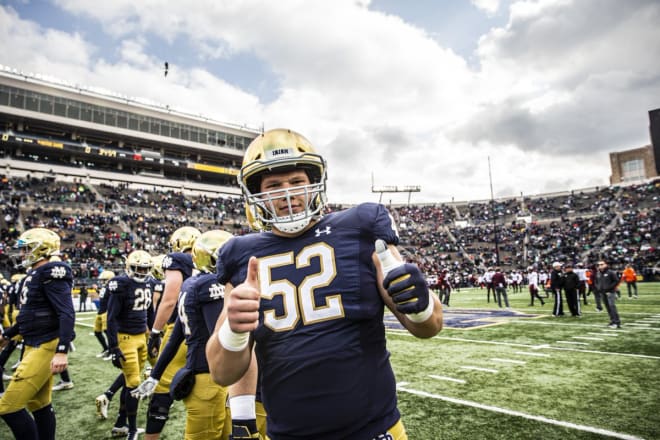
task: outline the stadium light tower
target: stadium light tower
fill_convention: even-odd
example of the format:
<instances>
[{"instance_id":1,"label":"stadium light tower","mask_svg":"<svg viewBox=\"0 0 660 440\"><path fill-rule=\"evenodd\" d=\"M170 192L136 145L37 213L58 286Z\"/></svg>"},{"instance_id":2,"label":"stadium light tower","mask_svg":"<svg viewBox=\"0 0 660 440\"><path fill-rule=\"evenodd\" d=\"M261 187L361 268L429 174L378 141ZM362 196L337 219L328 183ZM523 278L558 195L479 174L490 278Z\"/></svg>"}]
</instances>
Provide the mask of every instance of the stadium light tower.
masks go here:
<instances>
[{"instance_id":1,"label":"stadium light tower","mask_svg":"<svg viewBox=\"0 0 660 440\"><path fill-rule=\"evenodd\" d=\"M421 192L421 186L417 185L391 186L374 186L374 176L372 171L372 184L371 189L372 193L380 193L379 203L382 203L382 199L383 193L397 193L408 192L408 200L407 204L410 205L411 192Z\"/></svg>"}]
</instances>

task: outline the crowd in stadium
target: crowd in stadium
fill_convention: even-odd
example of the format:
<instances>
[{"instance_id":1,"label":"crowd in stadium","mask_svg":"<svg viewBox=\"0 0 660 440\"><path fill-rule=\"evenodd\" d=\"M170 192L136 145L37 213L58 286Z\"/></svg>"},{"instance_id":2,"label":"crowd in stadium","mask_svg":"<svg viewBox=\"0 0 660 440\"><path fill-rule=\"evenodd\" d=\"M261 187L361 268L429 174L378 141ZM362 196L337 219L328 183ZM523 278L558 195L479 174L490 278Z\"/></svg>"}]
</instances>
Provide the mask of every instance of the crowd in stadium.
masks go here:
<instances>
[{"instance_id":1,"label":"crowd in stadium","mask_svg":"<svg viewBox=\"0 0 660 440\"><path fill-rule=\"evenodd\" d=\"M654 277L654 266L660 261L658 248L660 186L657 182L621 187L607 187L587 192L464 203L391 206L391 210L397 221L404 251L430 275L437 275L447 268L462 285L467 285L488 267L497 264L508 270L524 270L531 265L546 269L554 261L593 263L600 257L606 258L619 271L629 262L647 279ZM249 231L241 198L185 195L181 192L129 188L127 184L105 184L94 188L82 182L56 182L49 178L3 178L0 185L2 218L0 233L0 271L9 277L13 272L13 264L8 257L12 245L21 229L42 226L58 230L62 236L63 252L70 260L77 278L94 278L103 267L120 268L126 255L136 248L157 254L165 251L167 239L176 228L187 225L204 229L219 227L240 235ZM329 210L340 209L342 205L330 205Z\"/></svg>"}]
</instances>

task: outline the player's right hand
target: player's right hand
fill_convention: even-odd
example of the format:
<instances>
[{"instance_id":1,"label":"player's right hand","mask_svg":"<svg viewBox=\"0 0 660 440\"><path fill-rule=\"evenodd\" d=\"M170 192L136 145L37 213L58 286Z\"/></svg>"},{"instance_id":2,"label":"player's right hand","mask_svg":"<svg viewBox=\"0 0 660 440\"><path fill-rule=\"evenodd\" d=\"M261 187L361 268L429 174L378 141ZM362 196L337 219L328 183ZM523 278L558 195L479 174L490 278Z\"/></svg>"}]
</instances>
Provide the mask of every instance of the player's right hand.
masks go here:
<instances>
[{"instance_id":1,"label":"player's right hand","mask_svg":"<svg viewBox=\"0 0 660 440\"><path fill-rule=\"evenodd\" d=\"M148 353L151 358L155 358L158 356L161 343L162 339L162 332L152 330L149 335L147 345Z\"/></svg>"},{"instance_id":2,"label":"player's right hand","mask_svg":"<svg viewBox=\"0 0 660 440\"><path fill-rule=\"evenodd\" d=\"M146 398L152 395L159 381L154 378L148 377L145 381L141 383L138 387L131 391L131 395L139 400Z\"/></svg>"},{"instance_id":3,"label":"player's right hand","mask_svg":"<svg viewBox=\"0 0 660 440\"><path fill-rule=\"evenodd\" d=\"M108 349L112 357L111 359L112 361L113 366L114 366L121 369L122 367L121 360L125 361L126 359L123 353L119 347L113 347Z\"/></svg>"},{"instance_id":4,"label":"player's right hand","mask_svg":"<svg viewBox=\"0 0 660 440\"><path fill-rule=\"evenodd\" d=\"M254 256L249 259L247 273L245 281L232 289L226 297L224 306L227 310L227 319L231 330L236 333L244 333L252 331L257 328L259 317L260 292L258 278L258 259Z\"/></svg>"}]
</instances>

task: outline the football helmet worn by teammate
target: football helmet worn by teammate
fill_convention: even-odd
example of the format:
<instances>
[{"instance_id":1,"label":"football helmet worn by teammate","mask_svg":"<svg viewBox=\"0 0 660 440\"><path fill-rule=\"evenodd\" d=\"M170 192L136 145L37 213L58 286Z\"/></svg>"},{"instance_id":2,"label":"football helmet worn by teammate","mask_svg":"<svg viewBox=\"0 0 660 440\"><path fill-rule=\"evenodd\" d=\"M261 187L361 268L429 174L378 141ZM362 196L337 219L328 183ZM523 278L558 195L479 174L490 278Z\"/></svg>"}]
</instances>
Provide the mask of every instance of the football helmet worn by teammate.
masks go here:
<instances>
[{"instance_id":1,"label":"football helmet worn by teammate","mask_svg":"<svg viewBox=\"0 0 660 440\"><path fill-rule=\"evenodd\" d=\"M171 252L185 252L189 250L193 247L195 241L202 233L196 228L188 226L184 226L174 231L171 236L168 242L169 247Z\"/></svg>"},{"instance_id":2,"label":"football helmet worn by teammate","mask_svg":"<svg viewBox=\"0 0 660 440\"><path fill-rule=\"evenodd\" d=\"M126 271L129 277L133 278L136 282L144 282L148 277L153 266L151 255L145 251L137 250L129 254L126 260Z\"/></svg>"},{"instance_id":3,"label":"football helmet worn by teammate","mask_svg":"<svg viewBox=\"0 0 660 440\"><path fill-rule=\"evenodd\" d=\"M29 268L39 261L55 256L59 255L60 247L60 238L58 234L51 230L44 228L32 228L22 233L17 240L16 246L21 252L22 261L21 266L25 268Z\"/></svg>"},{"instance_id":4,"label":"football helmet worn by teammate","mask_svg":"<svg viewBox=\"0 0 660 440\"><path fill-rule=\"evenodd\" d=\"M164 280L165 276L162 266L162 262L166 254L158 254L160 255L153 256L152 259L153 266L151 271L151 275L157 280L162 281Z\"/></svg>"},{"instance_id":5,"label":"football helmet worn by teammate","mask_svg":"<svg viewBox=\"0 0 660 440\"><path fill-rule=\"evenodd\" d=\"M102 280L106 281L111 279L115 277L116 276L114 272L110 270L105 270L99 274L97 278L100 280Z\"/></svg>"},{"instance_id":6,"label":"football helmet worn by teammate","mask_svg":"<svg viewBox=\"0 0 660 440\"><path fill-rule=\"evenodd\" d=\"M296 233L301 231L315 218L320 216L326 203L326 162L315 150L311 143L302 135L287 129L273 129L261 134L251 142L244 156L243 164L238 176L238 182L244 196L246 205L246 216L251 227L256 230L269 230L273 227L284 233ZM309 178L310 184L292 188L261 192L260 184L263 173L289 172L294 170L304 170ZM293 195L303 196L305 200L305 210L295 214L289 205L289 214L278 217L275 211L274 202L285 197L290 206Z\"/></svg>"},{"instance_id":7,"label":"football helmet worn by teammate","mask_svg":"<svg viewBox=\"0 0 660 440\"><path fill-rule=\"evenodd\" d=\"M218 230L212 230L203 233L196 241L192 250L192 257L195 268L201 272L214 273L216 269L217 254L217 250L229 240L233 236L229 232Z\"/></svg>"}]
</instances>

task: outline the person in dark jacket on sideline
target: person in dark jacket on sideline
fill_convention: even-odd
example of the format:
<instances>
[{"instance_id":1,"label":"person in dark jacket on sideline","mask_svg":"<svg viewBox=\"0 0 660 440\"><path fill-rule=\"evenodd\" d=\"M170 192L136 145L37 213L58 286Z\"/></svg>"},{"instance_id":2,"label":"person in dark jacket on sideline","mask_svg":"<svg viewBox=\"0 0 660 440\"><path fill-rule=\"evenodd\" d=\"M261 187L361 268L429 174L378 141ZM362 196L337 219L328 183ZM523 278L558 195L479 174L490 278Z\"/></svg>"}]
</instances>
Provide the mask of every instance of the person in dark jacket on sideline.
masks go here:
<instances>
[{"instance_id":1,"label":"person in dark jacket on sideline","mask_svg":"<svg viewBox=\"0 0 660 440\"><path fill-rule=\"evenodd\" d=\"M563 275L561 269L562 265L558 262L554 262L552 265L552 269L550 277L550 287L554 300L553 312L553 316L564 316L563 303L562 295L561 291L563 287Z\"/></svg>"},{"instance_id":2,"label":"person in dark jacket on sideline","mask_svg":"<svg viewBox=\"0 0 660 440\"><path fill-rule=\"evenodd\" d=\"M619 278L615 272L609 268L607 262L600 260L597 265L598 269L595 279L595 291L602 295L606 309L610 319L609 328L620 328L621 324L616 305L616 289L619 282Z\"/></svg>"},{"instance_id":3,"label":"person in dark jacket on sideline","mask_svg":"<svg viewBox=\"0 0 660 440\"><path fill-rule=\"evenodd\" d=\"M579 287L581 283L578 275L574 272L572 263L566 263L564 267L563 286L564 291L569 310L572 316L577 317L581 316L579 296Z\"/></svg>"}]
</instances>

